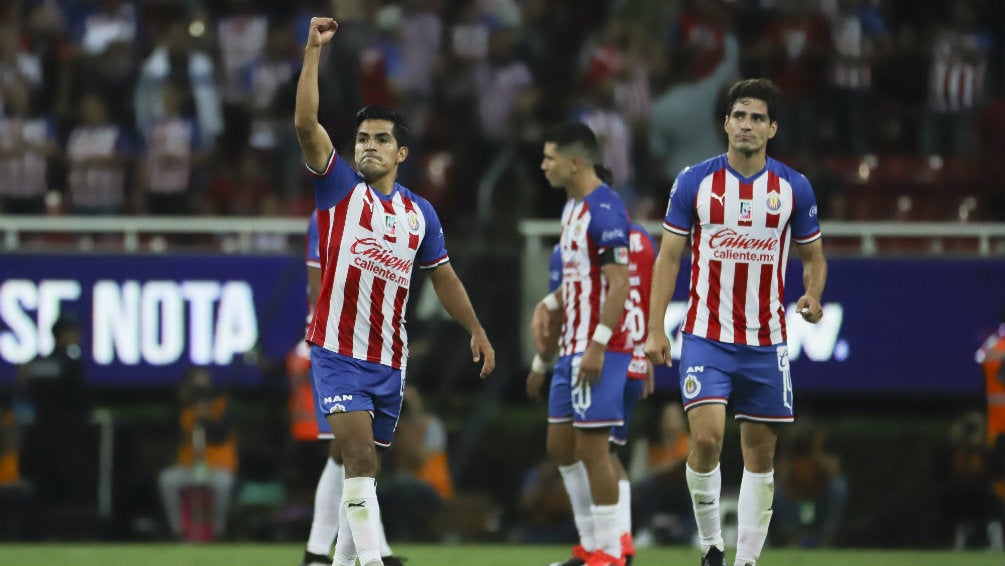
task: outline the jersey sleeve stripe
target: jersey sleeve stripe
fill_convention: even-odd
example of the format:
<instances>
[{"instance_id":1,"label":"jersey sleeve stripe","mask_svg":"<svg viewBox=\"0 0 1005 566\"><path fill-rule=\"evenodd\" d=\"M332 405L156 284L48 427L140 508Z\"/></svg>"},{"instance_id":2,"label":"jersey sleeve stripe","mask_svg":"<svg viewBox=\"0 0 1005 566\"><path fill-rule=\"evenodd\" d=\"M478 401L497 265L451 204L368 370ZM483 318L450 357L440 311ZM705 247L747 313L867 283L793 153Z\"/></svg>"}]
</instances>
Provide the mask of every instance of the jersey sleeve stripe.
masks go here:
<instances>
[{"instance_id":1,"label":"jersey sleeve stripe","mask_svg":"<svg viewBox=\"0 0 1005 566\"><path fill-rule=\"evenodd\" d=\"M420 264L419 268L424 270L434 268L445 263L449 262L449 255L445 255L426 264Z\"/></svg>"},{"instance_id":2,"label":"jersey sleeve stripe","mask_svg":"<svg viewBox=\"0 0 1005 566\"><path fill-rule=\"evenodd\" d=\"M820 238L821 234L820 230L817 230L807 236L800 238L793 237L793 240L798 244L807 244L812 242Z\"/></svg>"},{"instance_id":3,"label":"jersey sleeve stripe","mask_svg":"<svg viewBox=\"0 0 1005 566\"><path fill-rule=\"evenodd\" d=\"M665 221L663 224L663 229L667 231L672 232L679 235L686 236L690 235L690 230L680 227L671 224Z\"/></svg>"},{"instance_id":4,"label":"jersey sleeve stripe","mask_svg":"<svg viewBox=\"0 0 1005 566\"><path fill-rule=\"evenodd\" d=\"M324 177L328 175L331 171L337 159L337 152L333 149L329 158L325 169L323 172L319 172L313 169L310 165L305 163L305 167L310 174L316 177Z\"/></svg>"}]
</instances>

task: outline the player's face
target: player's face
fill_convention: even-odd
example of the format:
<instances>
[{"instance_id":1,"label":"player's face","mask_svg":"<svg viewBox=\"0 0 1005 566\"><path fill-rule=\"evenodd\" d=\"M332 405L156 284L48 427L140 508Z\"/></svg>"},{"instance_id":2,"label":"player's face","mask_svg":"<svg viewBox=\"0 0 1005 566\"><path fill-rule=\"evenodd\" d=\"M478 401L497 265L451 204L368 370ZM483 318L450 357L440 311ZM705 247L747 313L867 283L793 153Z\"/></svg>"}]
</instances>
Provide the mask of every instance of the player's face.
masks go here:
<instances>
[{"instance_id":1,"label":"player's face","mask_svg":"<svg viewBox=\"0 0 1005 566\"><path fill-rule=\"evenodd\" d=\"M356 133L354 155L358 170L367 182L372 182L392 172L405 158L408 152L407 147L400 147L393 134L393 123L388 120L364 120L360 125Z\"/></svg>"},{"instance_id":2,"label":"player's face","mask_svg":"<svg viewBox=\"0 0 1005 566\"><path fill-rule=\"evenodd\" d=\"M774 137L777 127L777 122L769 120L767 105L763 100L748 98L741 98L736 101L726 118L724 128L727 136L730 149L748 155L764 151L768 140Z\"/></svg>"},{"instance_id":3,"label":"player's face","mask_svg":"<svg viewBox=\"0 0 1005 566\"><path fill-rule=\"evenodd\" d=\"M564 188L569 184L573 171L574 165L570 156L558 151L556 144L553 142L545 142L542 161L540 166L549 184L555 188Z\"/></svg>"}]
</instances>

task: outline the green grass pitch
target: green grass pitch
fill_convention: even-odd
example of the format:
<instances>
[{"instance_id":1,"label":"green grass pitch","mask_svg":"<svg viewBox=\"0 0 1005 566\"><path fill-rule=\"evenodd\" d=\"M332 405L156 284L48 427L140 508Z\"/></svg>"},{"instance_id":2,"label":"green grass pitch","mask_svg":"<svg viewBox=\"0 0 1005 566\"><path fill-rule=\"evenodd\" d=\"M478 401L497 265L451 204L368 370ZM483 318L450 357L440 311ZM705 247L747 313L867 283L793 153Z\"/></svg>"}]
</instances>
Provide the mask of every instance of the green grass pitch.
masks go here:
<instances>
[{"instance_id":1,"label":"green grass pitch","mask_svg":"<svg viewBox=\"0 0 1005 566\"><path fill-rule=\"evenodd\" d=\"M303 545L282 543L268 544L105 544L32 543L28 544L0 544L0 566L36 566L44 564L55 564L71 566L214 566L222 565L245 566L297 566L303 553ZM767 548L762 556L758 566L1002 566L1005 562L1003 554L987 551L958 552L937 550L815 550ZM543 566L566 556L568 546L533 546L513 544L488 545L394 545L395 552L408 558L407 566ZM697 551L691 548L677 547L639 548L635 566L696 566L699 562ZM727 564L731 564L733 552L727 550Z\"/></svg>"}]
</instances>

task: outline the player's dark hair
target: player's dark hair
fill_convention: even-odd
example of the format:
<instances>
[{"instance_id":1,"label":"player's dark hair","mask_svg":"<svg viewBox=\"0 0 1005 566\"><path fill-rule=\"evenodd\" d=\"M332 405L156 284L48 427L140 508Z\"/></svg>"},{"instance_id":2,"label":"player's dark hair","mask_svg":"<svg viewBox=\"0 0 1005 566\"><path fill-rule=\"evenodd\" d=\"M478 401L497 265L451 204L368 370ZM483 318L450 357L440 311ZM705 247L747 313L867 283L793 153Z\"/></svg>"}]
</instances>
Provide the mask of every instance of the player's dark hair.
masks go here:
<instances>
[{"instance_id":1,"label":"player's dark hair","mask_svg":"<svg viewBox=\"0 0 1005 566\"><path fill-rule=\"evenodd\" d=\"M738 81L731 86L726 95L726 116L730 114L737 100L744 98L750 98L765 101L769 121L775 121L772 109L780 103L782 96L780 89L769 79L758 78Z\"/></svg>"},{"instance_id":2,"label":"player's dark hair","mask_svg":"<svg viewBox=\"0 0 1005 566\"><path fill-rule=\"evenodd\" d=\"M385 120L393 123L392 134L397 142L399 147L408 147L411 143L411 130L404 118L399 112L385 106L376 104L366 106L358 111L355 118L355 125L357 132L362 122L366 120Z\"/></svg>"},{"instance_id":3,"label":"player's dark hair","mask_svg":"<svg viewBox=\"0 0 1005 566\"><path fill-rule=\"evenodd\" d=\"M564 151L575 147L592 163L599 163L599 145L593 131L585 124L578 122L564 122L551 127L546 131L543 139L543 143L554 143L559 151Z\"/></svg>"}]
</instances>

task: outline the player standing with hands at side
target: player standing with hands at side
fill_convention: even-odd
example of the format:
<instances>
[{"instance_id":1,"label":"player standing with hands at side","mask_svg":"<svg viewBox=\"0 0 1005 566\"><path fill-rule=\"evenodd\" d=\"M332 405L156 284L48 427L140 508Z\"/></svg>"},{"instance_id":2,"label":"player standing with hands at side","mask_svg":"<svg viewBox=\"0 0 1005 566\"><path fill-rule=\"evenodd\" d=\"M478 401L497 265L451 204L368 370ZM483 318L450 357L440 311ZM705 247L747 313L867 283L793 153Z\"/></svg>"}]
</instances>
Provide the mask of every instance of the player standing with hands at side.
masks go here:
<instances>
[{"instance_id":1,"label":"player standing with hands at side","mask_svg":"<svg viewBox=\"0 0 1005 566\"><path fill-rule=\"evenodd\" d=\"M316 392L344 461L345 477L334 565L352 566L357 558L362 566L381 566L378 534L380 514L376 496L376 479L380 464L377 449L390 446L401 406L407 353L404 313L415 264L427 271L435 291L445 310L470 333L473 361L482 363L482 379L494 370L495 353L472 307L465 288L450 265L440 221L429 202L395 182L399 165L407 158L410 131L399 113L381 106L368 106L357 112L354 150L355 168L338 155L326 130L318 123L318 72L320 51L339 29L333 18L315 17L311 21L296 97L295 128L314 185L320 241L321 291L308 332Z\"/></svg>"},{"instance_id":2,"label":"player standing with hands at side","mask_svg":"<svg viewBox=\"0 0 1005 566\"><path fill-rule=\"evenodd\" d=\"M595 134L583 123L566 123L551 127L545 134L541 168L551 187L564 189L569 197L563 209L561 239L562 287L548 294L534 309L532 333L541 356L548 353L544 338L553 318L561 316L560 357L554 369L549 398L547 452L558 466L571 502L581 543L574 548L572 558L558 565L625 566L617 510L619 496L618 479L608 452L608 437L612 428L624 424L623 403L626 375L633 354L623 322L629 289L628 254L630 223L624 205L616 193L596 175L595 163L599 163L599 151Z\"/></svg>"},{"instance_id":3,"label":"player standing with hands at side","mask_svg":"<svg viewBox=\"0 0 1005 566\"><path fill-rule=\"evenodd\" d=\"M686 472L703 553L702 566L723 566L724 560L719 504L721 478L719 465L728 403L739 421L744 469L738 504L738 536L735 566L754 566L763 547L770 521L774 489L773 468L778 424L792 422L794 417L783 302L786 265L791 238L803 264L804 293L795 306L806 322L816 323L823 315L821 300L827 273L814 194L806 177L766 155L766 145L779 127L772 114L781 94L770 80L754 79L737 82L729 89L724 127L728 140L727 152L680 172L671 190L661 245L654 269L646 353L653 363L671 365L670 344L663 326L664 316L675 286L683 253L690 240L692 253L688 308L684 324L680 366L681 393L692 434Z\"/></svg>"}]
</instances>

